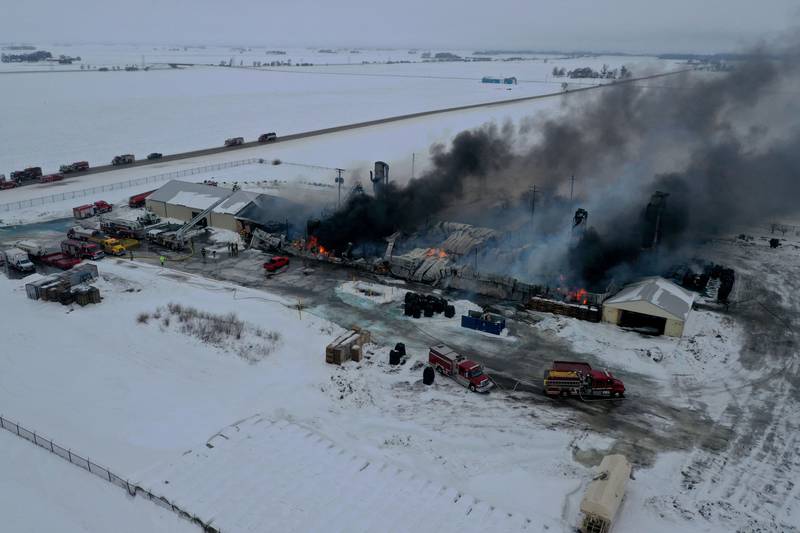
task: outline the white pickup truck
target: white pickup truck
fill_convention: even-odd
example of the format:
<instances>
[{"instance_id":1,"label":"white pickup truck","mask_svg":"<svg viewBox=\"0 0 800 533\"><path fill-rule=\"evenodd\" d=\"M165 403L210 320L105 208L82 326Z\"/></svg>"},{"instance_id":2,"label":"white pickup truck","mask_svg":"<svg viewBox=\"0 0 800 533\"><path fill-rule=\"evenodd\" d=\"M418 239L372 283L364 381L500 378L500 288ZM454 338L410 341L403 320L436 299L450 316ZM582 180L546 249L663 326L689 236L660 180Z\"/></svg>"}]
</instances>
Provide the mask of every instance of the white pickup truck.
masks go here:
<instances>
[{"instance_id":1,"label":"white pickup truck","mask_svg":"<svg viewBox=\"0 0 800 533\"><path fill-rule=\"evenodd\" d=\"M35 266L30 260L26 252L18 248L11 248L4 251L7 264L13 268L22 272L30 272L35 271Z\"/></svg>"}]
</instances>

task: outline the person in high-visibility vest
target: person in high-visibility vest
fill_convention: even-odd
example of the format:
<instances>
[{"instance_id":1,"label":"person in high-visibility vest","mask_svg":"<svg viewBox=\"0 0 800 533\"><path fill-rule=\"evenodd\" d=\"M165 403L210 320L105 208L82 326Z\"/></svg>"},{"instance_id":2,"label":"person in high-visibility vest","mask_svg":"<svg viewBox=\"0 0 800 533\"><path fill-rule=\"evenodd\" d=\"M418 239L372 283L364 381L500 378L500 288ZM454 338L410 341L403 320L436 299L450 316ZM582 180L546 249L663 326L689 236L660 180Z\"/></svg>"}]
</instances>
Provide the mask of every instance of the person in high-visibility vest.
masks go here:
<instances>
[{"instance_id":1,"label":"person in high-visibility vest","mask_svg":"<svg viewBox=\"0 0 800 533\"><path fill-rule=\"evenodd\" d=\"M163 255L161 255L160 258L160 263L162 267L164 266L166 259L167 258Z\"/></svg>"}]
</instances>

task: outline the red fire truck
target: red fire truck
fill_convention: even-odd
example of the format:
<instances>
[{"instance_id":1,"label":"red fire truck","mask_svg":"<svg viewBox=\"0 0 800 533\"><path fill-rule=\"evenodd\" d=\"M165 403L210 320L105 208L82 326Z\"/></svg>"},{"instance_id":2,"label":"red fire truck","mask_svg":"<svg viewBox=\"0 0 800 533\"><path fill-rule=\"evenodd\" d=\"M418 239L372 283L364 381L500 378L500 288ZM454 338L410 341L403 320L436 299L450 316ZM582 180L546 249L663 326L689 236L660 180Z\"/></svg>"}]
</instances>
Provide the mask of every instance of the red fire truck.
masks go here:
<instances>
[{"instance_id":1,"label":"red fire truck","mask_svg":"<svg viewBox=\"0 0 800 533\"><path fill-rule=\"evenodd\" d=\"M494 386L494 382L484 373L481 365L475 361L469 360L444 344L440 344L430 348L429 355L429 362L432 367L441 374L451 378L463 386L474 392L487 392Z\"/></svg>"},{"instance_id":2,"label":"red fire truck","mask_svg":"<svg viewBox=\"0 0 800 533\"><path fill-rule=\"evenodd\" d=\"M61 241L61 248L63 253L75 258L85 258L95 260L102 259L105 255L104 253L97 244L69 239Z\"/></svg>"},{"instance_id":3,"label":"red fire truck","mask_svg":"<svg viewBox=\"0 0 800 533\"><path fill-rule=\"evenodd\" d=\"M622 381L616 378L606 370L593 370L588 363L580 362L554 361L551 368L546 370L544 374L544 393L549 396L558 396L565 397L569 396L590 397L624 397L625 387Z\"/></svg>"}]
</instances>

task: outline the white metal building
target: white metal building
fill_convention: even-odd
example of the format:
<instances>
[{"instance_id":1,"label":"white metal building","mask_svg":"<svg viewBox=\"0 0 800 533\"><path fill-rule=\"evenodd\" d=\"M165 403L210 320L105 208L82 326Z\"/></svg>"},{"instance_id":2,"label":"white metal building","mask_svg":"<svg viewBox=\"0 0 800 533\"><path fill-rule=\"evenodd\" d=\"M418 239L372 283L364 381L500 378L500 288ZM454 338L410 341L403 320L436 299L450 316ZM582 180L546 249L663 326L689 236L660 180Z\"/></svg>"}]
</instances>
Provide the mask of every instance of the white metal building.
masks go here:
<instances>
[{"instance_id":1,"label":"white metal building","mask_svg":"<svg viewBox=\"0 0 800 533\"><path fill-rule=\"evenodd\" d=\"M685 323L692 308L694 300L694 294L663 278L651 277L626 286L619 293L603 302L603 321L625 327L639 327L656 329L660 334L676 337L682 336Z\"/></svg>"},{"instance_id":2,"label":"white metal building","mask_svg":"<svg viewBox=\"0 0 800 533\"><path fill-rule=\"evenodd\" d=\"M232 195L230 189L198 183L173 180L166 183L146 199L146 207L161 217L188 221L205 210L220 199L228 198L213 209L206 218L206 226L240 232L245 225L266 223L271 217L276 220L282 220L288 207L291 203L285 199L243 190L236 191Z\"/></svg>"}]
</instances>

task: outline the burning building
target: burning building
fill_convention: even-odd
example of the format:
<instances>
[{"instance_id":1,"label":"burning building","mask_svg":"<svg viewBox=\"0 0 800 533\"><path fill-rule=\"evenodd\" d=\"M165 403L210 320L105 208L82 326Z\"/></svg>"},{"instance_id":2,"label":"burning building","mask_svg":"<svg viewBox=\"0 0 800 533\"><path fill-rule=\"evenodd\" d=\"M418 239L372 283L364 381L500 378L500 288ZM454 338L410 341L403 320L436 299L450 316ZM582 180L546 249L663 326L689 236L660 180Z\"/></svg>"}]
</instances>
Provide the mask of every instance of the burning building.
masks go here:
<instances>
[{"instance_id":1,"label":"burning building","mask_svg":"<svg viewBox=\"0 0 800 533\"><path fill-rule=\"evenodd\" d=\"M391 272L396 276L411 280L433 283L437 283L457 274L461 266L469 262L470 255L497 242L499 233L492 229L476 227L466 224L450 222L439 222L407 237L397 234L389 239L384 258L388 262Z\"/></svg>"}]
</instances>

